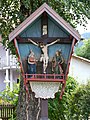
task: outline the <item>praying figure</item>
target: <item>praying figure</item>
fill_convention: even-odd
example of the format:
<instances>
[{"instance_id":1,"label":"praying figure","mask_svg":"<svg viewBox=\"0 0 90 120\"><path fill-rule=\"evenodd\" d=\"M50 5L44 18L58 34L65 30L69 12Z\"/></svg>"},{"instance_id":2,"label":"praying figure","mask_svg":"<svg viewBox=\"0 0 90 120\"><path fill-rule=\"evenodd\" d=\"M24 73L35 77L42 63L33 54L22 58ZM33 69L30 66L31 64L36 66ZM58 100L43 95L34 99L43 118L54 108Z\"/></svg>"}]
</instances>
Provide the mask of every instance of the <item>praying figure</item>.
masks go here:
<instances>
[{"instance_id":1,"label":"praying figure","mask_svg":"<svg viewBox=\"0 0 90 120\"><path fill-rule=\"evenodd\" d=\"M52 72L58 74L62 74L63 73L62 64L64 63L64 59L61 53L61 50L57 50L54 57L53 56L52 63Z\"/></svg>"},{"instance_id":2,"label":"praying figure","mask_svg":"<svg viewBox=\"0 0 90 120\"><path fill-rule=\"evenodd\" d=\"M42 54L41 52L40 62L43 62L43 73L46 73L46 71L48 64L49 59L48 52L48 47L51 45L55 44L55 43L60 41L60 39L58 39L51 43L50 44L38 43L35 42L30 39L28 40L35 45L40 47L41 49Z\"/></svg>"}]
</instances>

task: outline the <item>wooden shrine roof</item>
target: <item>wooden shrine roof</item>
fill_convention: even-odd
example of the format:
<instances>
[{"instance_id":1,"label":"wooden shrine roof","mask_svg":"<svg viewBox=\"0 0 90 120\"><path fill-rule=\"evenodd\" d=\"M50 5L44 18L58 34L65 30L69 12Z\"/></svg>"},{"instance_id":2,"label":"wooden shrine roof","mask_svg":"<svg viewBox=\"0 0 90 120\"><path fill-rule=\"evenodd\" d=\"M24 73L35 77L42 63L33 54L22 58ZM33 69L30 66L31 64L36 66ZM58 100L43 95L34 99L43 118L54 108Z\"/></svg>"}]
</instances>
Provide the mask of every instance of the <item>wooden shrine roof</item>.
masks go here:
<instances>
[{"instance_id":1,"label":"wooden shrine roof","mask_svg":"<svg viewBox=\"0 0 90 120\"><path fill-rule=\"evenodd\" d=\"M15 29L9 34L9 40L11 41L17 36L26 28L34 21L44 12L47 12L48 16L49 15L58 23L69 33L77 40L80 40L81 37L79 33L68 23L61 17L50 7L45 3L42 5L33 13L23 22Z\"/></svg>"}]
</instances>

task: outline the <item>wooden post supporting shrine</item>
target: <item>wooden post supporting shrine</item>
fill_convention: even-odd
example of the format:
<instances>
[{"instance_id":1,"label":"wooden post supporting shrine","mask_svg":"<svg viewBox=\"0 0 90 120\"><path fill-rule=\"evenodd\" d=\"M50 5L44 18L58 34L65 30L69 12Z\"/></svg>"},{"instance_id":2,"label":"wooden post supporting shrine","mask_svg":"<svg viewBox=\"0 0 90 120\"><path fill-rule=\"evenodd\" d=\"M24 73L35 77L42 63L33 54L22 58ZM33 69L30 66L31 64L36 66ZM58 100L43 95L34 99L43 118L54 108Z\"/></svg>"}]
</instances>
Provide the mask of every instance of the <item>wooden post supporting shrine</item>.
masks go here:
<instances>
[{"instance_id":1,"label":"wooden post supporting shrine","mask_svg":"<svg viewBox=\"0 0 90 120\"><path fill-rule=\"evenodd\" d=\"M48 120L48 99L41 99L41 119L39 120Z\"/></svg>"}]
</instances>

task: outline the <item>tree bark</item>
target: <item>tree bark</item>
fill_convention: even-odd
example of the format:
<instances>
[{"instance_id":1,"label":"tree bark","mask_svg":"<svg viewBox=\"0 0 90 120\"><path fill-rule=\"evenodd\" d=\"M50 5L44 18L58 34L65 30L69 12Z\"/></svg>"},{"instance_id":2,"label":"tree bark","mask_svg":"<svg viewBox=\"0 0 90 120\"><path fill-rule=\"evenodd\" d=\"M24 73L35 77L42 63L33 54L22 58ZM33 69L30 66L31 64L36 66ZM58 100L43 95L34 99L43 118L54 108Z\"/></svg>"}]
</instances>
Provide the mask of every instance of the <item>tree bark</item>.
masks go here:
<instances>
[{"instance_id":1,"label":"tree bark","mask_svg":"<svg viewBox=\"0 0 90 120\"><path fill-rule=\"evenodd\" d=\"M40 99L35 98L35 94L31 91L30 84L28 84L29 93L29 97L28 98L28 94L27 94L25 89L24 86L23 78L21 78L20 86L20 90L18 102L17 109L17 120L40 120L40 113L41 109L40 105L41 101Z\"/></svg>"}]
</instances>

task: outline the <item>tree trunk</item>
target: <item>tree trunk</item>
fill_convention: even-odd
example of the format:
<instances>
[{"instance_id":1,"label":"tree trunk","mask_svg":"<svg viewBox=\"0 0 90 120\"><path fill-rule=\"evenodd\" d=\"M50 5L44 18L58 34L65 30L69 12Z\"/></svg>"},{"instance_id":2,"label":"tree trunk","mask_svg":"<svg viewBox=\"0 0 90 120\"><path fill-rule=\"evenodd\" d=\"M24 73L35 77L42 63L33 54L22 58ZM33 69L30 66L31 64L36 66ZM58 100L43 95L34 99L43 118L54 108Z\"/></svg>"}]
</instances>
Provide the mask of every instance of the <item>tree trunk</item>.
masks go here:
<instances>
[{"instance_id":1,"label":"tree trunk","mask_svg":"<svg viewBox=\"0 0 90 120\"><path fill-rule=\"evenodd\" d=\"M41 101L42 100L38 99L35 98L35 94L31 91L30 84L28 84L29 93L29 97L28 98L28 94L27 94L25 89L24 86L23 78L21 78L20 86L20 90L18 102L17 109L17 120L40 120L40 112L41 110L40 105Z\"/></svg>"}]
</instances>

